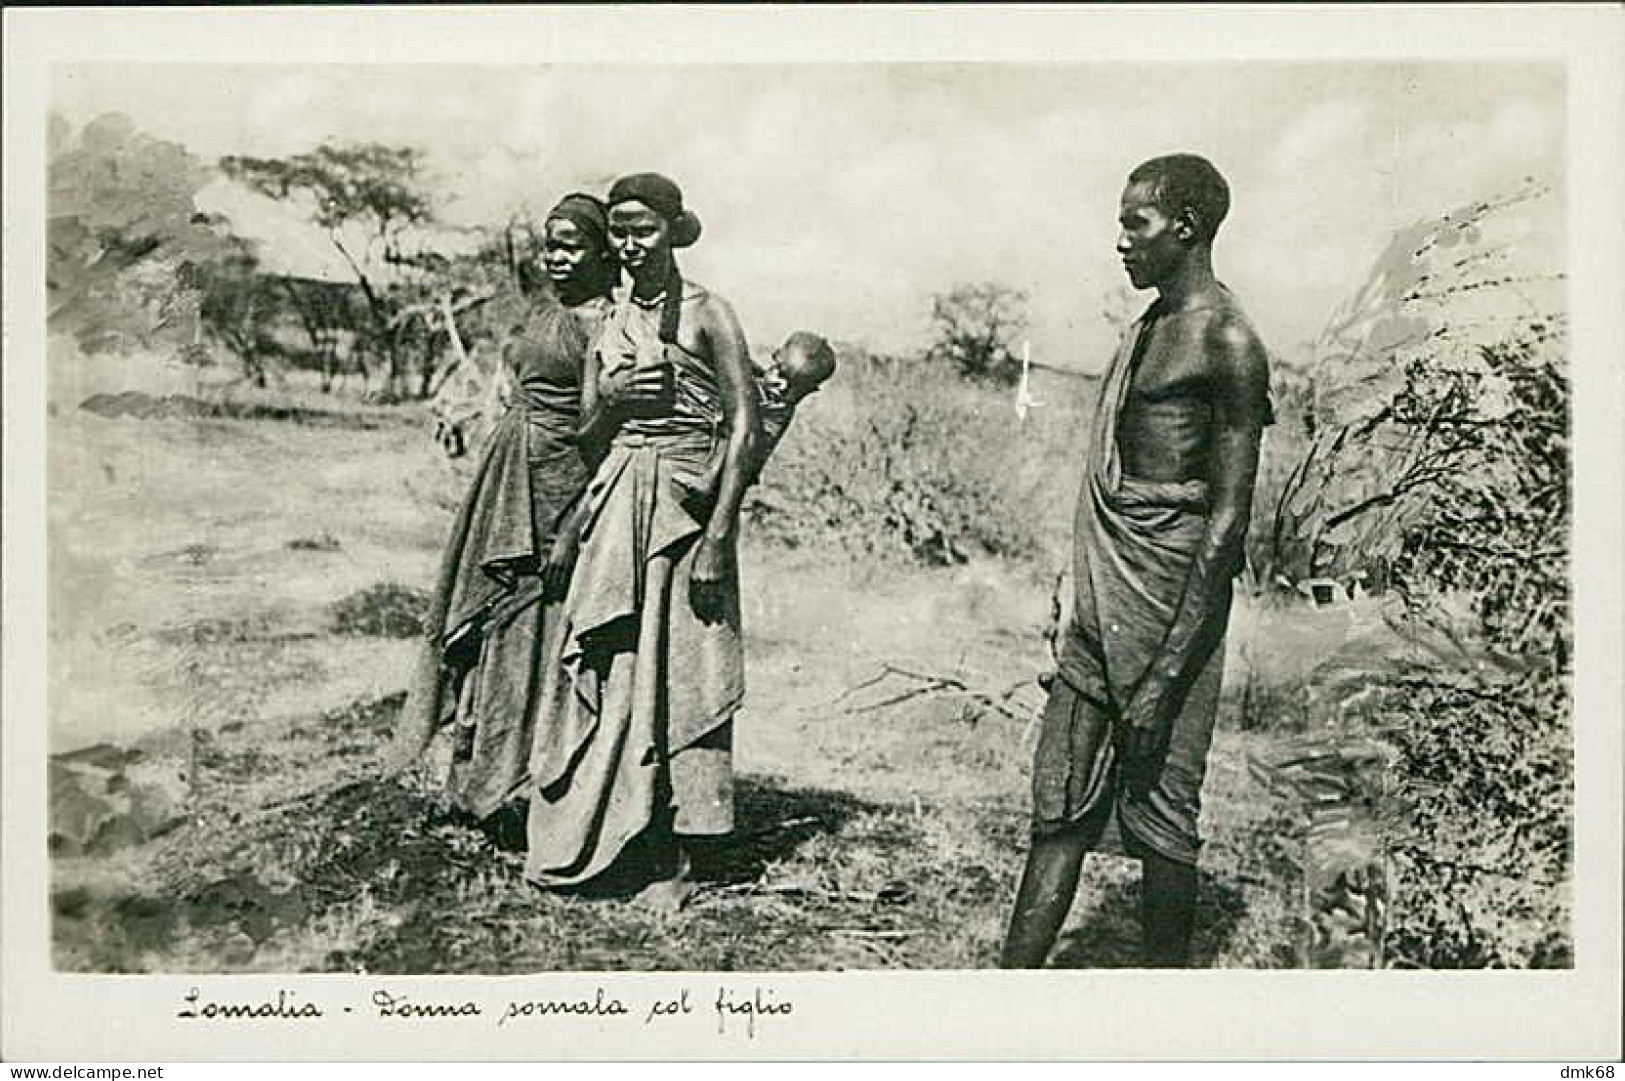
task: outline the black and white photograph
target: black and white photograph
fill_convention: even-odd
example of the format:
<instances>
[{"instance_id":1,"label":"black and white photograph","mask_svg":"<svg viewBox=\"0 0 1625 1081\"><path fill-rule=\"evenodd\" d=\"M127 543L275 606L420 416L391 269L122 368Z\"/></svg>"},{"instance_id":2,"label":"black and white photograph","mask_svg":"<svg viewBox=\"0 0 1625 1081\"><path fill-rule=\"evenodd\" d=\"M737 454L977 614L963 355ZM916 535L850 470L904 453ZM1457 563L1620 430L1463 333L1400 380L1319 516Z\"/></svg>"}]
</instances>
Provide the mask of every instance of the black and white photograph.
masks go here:
<instances>
[{"instance_id":1,"label":"black and white photograph","mask_svg":"<svg viewBox=\"0 0 1625 1081\"><path fill-rule=\"evenodd\" d=\"M543 58L369 54L352 61L133 51L43 64L43 97L6 115L41 130L37 263L7 241L7 428L28 393L42 442L6 474L37 473L42 518L5 527L38 531L43 576L19 602L8 554L7 635L26 617L41 654L24 672L42 712L6 715L6 766L39 775L39 804L7 816L7 836L39 851L40 877L5 885L44 913L35 950L54 977L165 977L164 1024L187 1009L295 1014L291 977L414 978L414 1002L464 1002L456 977L592 975L546 992L556 1012L604 1012L615 974L954 974L993 981L1036 970L1176 984L1178 969L1344 973L1370 995L1482 970L1619 970L1617 902L1598 931L1613 956L1584 953L1586 888L1618 901L1619 715L1576 707L1587 665L1617 682L1618 551L1582 578L1576 548L1618 536L1618 499L1592 520L1576 478L1579 366L1590 365L1617 421L1617 357L1576 351L1577 218L1618 216L1618 190L1577 200L1575 70L1548 50L1488 57L1190 55L1135 62L1070 46L1064 56L770 61L664 52L636 8L537 18ZM14 280L43 301L27 390L14 380ZM795 996L745 980L738 1009L765 1033ZM1576 782L1584 726L1609 729L1590 777L1594 819ZM1576 615L1593 581L1611 597L1601 639ZM1591 866L1575 835L1590 821L1616 853ZM355 1009L388 1014L392 996L363 983Z\"/></svg>"}]
</instances>

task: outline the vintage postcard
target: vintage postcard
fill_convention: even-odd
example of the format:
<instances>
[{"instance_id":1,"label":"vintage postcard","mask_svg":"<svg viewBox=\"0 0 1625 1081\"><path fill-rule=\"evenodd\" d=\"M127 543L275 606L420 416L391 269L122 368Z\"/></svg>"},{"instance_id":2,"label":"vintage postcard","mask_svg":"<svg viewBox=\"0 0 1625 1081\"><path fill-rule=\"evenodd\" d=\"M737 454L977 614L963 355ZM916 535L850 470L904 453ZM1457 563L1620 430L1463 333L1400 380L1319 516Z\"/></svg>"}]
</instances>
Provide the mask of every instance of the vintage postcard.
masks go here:
<instances>
[{"instance_id":1,"label":"vintage postcard","mask_svg":"<svg viewBox=\"0 0 1625 1081\"><path fill-rule=\"evenodd\" d=\"M1620 1053L1621 635L1621 15L1616 8L799 8L611 7L8 11L6 21L4 1056L10 1059L1613 1059Z\"/></svg>"}]
</instances>

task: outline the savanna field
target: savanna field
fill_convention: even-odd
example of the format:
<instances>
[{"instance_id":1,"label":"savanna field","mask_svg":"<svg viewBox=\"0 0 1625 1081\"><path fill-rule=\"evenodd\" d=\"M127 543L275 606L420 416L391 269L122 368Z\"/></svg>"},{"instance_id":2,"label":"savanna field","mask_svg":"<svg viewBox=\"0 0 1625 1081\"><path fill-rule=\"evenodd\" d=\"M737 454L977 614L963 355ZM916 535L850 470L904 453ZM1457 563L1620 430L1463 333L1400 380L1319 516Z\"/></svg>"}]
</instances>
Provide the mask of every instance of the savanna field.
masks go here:
<instances>
[{"instance_id":1,"label":"savanna field","mask_svg":"<svg viewBox=\"0 0 1625 1081\"><path fill-rule=\"evenodd\" d=\"M580 969L779 970L984 967L993 963L1025 851L1029 769L1057 577L1069 558L1069 528L1096 382L1047 372L1025 417L1013 388L926 357L886 358L847 348L836 382L806 406L745 506L740 549L749 693L736 735L738 829L688 909L666 918L631 905L616 885L563 896L524 883L513 821L485 828L452 815L437 799L438 761L395 781L381 778L380 757L399 709L441 545L471 466L443 455L422 400L384 405L291 368L263 389L230 368L185 366L170 355L85 354L57 338L49 418L52 905L57 966L84 971L517 972ZM1572 754L1568 709L1568 387L1562 314L1478 315L1474 258L1453 284L1426 268L1508 203L1479 203L1397 234L1360 292L1331 318L1312 362L1275 369L1276 425L1266 433L1244 575L1229 639L1226 685L1205 792L1196 964L1211 967L1562 967L1570 965ZM1077 968L1133 965L1138 942L1134 866L1104 853L1092 858L1053 963Z\"/></svg>"},{"instance_id":2,"label":"savanna field","mask_svg":"<svg viewBox=\"0 0 1625 1081\"><path fill-rule=\"evenodd\" d=\"M49 880L55 964L73 972L516 972L583 969L983 968L993 963L1026 848L1028 776L1058 574L1064 567L1096 380L1021 364L1031 297L1001 281L942 282L930 299L930 336L895 358L845 346L835 381L806 405L743 510L741 550L748 692L736 733L738 829L687 910L665 918L630 905L617 883L566 897L524 883L513 820L484 827L452 815L437 796L441 760L386 781L380 759L400 708L441 547L473 466L447 455L516 323L537 225L522 213L456 230L438 218L449 195L422 146L330 141L285 158L205 157L108 113L80 127L52 118L48 234ZM1562 235L1561 187L1528 178L1501 192L1470 193L1371 243L1377 257L1306 343L1270 342L1276 424L1266 432L1206 792L1195 964L1211 967L1523 968L1572 966L1571 505L1566 284L1551 238ZM1132 965L1137 952L1135 868L1107 854L1092 858L1053 963L1077 968ZM1144 303L1124 290L1097 311L1119 329Z\"/></svg>"},{"instance_id":3,"label":"savanna field","mask_svg":"<svg viewBox=\"0 0 1625 1081\"><path fill-rule=\"evenodd\" d=\"M525 884L511 833L460 820L437 801L434 764L400 781L380 781L376 766L398 708L438 552L465 475L431 440L421 405L369 406L310 391L148 385L143 398L109 390L139 365L88 359L88 377L55 394L50 425L53 713L52 811L54 951L59 968L95 971L519 972L570 969L976 968L993 963L1025 849L1028 767L1055 573L1061 568L1093 382L1058 379L1045 406L1018 423L1009 392L949 382L923 389L905 373L857 361L805 409L751 501L741 552L749 687L736 745L738 832L691 907L671 918L644 912L613 891L561 897ZM1249 768L1300 727L1305 667L1359 631L1360 609L1247 599L1236 616L1226 700L1207 787L1198 965L1277 968L1306 962L1298 920L1302 875L1288 808ZM1078 968L1133 965L1138 937L1133 864L1094 856L1054 963Z\"/></svg>"}]
</instances>

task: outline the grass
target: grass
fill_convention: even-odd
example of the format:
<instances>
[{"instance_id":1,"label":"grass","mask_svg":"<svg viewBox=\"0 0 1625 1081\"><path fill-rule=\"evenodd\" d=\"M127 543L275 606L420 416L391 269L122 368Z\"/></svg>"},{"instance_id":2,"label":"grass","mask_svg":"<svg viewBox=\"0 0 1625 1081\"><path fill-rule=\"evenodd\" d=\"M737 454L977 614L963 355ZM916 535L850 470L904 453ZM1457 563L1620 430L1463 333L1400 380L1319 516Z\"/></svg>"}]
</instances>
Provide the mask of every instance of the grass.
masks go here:
<instances>
[{"instance_id":1,"label":"grass","mask_svg":"<svg viewBox=\"0 0 1625 1081\"><path fill-rule=\"evenodd\" d=\"M565 969L749 969L970 968L992 964L1026 846L1026 785L1055 541L1077 478L1034 472L1048 445L1035 437L986 506L1038 505L1023 558L968 543L947 567L851 557L851 548L809 537L796 547L749 537L741 554L749 689L737 736L739 834L707 870L707 888L683 914L661 919L611 896L543 894L522 880L519 854L440 804L432 766L395 781L380 780L377 759L403 697L416 624L463 476L406 420L346 429L252 416L182 416L137 421L59 409L51 425L53 749L64 751L104 740L185 772L185 822L155 838L53 860L56 965L71 971L235 971L514 972ZM1247 757L1271 742L1269 694L1295 677L1269 643L1301 640L1303 614L1267 613L1239 620L1257 632L1235 667L1209 773L1198 963L1221 968L1291 964L1293 873L1279 811L1247 779ZM1054 962L1084 968L1132 964L1136 930L1133 865L1105 855L1093 858ZM886 663L1012 694L1008 712L892 674L866 687ZM808 453L794 430L770 472ZM1072 438L1058 419L1049 439Z\"/></svg>"},{"instance_id":2,"label":"grass","mask_svg":"<svg viewBox=\"0 0 1625 1081\"><path fill-rule=\"evenodd\" d=\"M898 771L883 753L873 766L879 784L837 789L804 785L782 775L746 772L738 788L739 837L706 868L706 889L677 917L657 917L624 902L624 894L566 896L540 892L522 880L520 855L443 806L426 777L379 781L370 772L399 699L393 698L306 725L246 726L213 738L200 767L207 784L188 827L112 860L59 860L53 889L58 967L94 971L364 971L378 973L507 973L552 970L799 970L986 967L993 962L1026 840L1022 801L1003 795L941 793L915 775L919 794L887 798ZM1197 948L1199 963L1240 968L1287 963L1284 896L1264 867L1240 874L1257 822L1214 822ZM1129 863L1100 856L1090 861L1077 910L1055 958L1062 966L1111 967L1134 964L1135 899ZM963 745L962 720L947 714L919 739L931 773L972 777L983 787L987 756ZM1217 804L1235 810L1248 737L1220 741ZM1020 743L1007 720L982 719L988 744ZM819 717L826 730L852 724L837 717Z\"/></svg>"}]
</instances>

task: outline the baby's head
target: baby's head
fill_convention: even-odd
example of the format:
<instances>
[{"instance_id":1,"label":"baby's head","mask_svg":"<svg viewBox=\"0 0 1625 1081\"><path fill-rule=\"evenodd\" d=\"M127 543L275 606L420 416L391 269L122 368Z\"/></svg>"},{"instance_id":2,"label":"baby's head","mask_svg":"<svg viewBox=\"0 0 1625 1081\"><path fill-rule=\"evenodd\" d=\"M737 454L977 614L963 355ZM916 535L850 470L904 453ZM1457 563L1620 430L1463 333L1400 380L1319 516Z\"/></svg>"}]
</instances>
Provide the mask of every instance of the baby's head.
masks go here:
<instances>
[{"instance_id":1,"label":"baby's head","mask_svg":"<svg viewBox=\"0 0 1625 1081\"><path fill-rule=\"evenodd\" d=\"M773 360L783 377L792 399L798 401L813 393L835 373L836 359L832 348L823 337L808 331L796 331L791 334L773 354Z\"/></svg>"}]
</instances>

